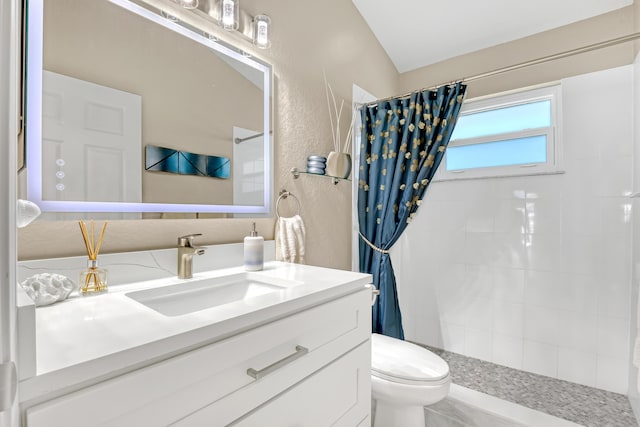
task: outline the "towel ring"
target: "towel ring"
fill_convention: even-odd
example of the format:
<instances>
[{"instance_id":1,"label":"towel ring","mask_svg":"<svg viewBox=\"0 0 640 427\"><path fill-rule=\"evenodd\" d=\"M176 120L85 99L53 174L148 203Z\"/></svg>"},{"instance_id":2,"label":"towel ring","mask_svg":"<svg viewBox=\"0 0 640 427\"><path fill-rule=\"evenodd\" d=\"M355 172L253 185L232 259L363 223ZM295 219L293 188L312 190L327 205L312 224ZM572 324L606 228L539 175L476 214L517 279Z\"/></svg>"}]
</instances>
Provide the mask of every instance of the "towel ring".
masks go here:
<instances>
[{"instance_id":1,"label":"towel ring","mask_svg":"<svg viewBox=\"0 0 640 427\"><path fill-rule=\"evenodd\" d=\"M280 218L279 207L281 200L288 198L290 196L296 201L297 207L297 215L300 215L301 205L299 199L293 194L290 191L282 190L277 200L276 205L276 214L278 218Z\"/></svg>"}]
</instances>

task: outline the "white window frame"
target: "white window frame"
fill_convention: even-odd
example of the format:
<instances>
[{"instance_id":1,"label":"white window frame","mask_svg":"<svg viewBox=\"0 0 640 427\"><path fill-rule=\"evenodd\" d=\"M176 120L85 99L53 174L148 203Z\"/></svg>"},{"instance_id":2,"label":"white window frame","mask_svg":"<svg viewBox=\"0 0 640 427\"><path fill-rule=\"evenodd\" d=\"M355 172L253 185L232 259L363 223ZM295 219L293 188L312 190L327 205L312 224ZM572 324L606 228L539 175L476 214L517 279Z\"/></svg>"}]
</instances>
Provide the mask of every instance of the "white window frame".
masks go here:
<instances>
[{"instance_id":1,"label":"white window frame","mask_svg":"<svg viewBox=\"0 0 640 427\"><path fill-rule=\"evenodd\" d=\"M434 179L440 181L449 180L516 176L563 173L562 164L562 152L561 87L559 83L542 87L531 88L472 99L464 102L459 117L466 115L488 111L540 101L549 100L551 107L551 125L548 127L531 129L479 137L451 140L448 147L471 145L542 135L546 135L547 147L547 162L540 163L474 168L446 171L446 165L447 157L446 152Z\"/></svg>"}]
</instances>

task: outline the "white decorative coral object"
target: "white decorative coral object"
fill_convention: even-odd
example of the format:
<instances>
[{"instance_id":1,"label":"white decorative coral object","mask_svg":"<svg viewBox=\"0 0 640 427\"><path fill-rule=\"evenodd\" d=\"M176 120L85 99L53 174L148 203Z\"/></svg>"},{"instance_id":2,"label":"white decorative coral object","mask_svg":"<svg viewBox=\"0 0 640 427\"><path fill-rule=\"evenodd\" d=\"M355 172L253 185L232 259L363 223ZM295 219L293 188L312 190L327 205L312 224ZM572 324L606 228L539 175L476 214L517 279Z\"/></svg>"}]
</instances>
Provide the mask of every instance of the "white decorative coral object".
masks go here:
<instances>
[{"instance_id":1,"label":"white decorative coral object","mask_svg":"<svg viewBox=\"0 0 640 427\"><path fill-rule=\"evenodd\" d=\"M77 287L75 283L65 276L59 274L47 273L42 273L30 277L26 279L20 284L28 295L34 302L36 306L42 306L49 305L67 298Z\"/></svg>"},{"instance_id":2,"label":"white decorative coral object","mask_svg":"<svg viewBox=\"0 0 640 427\"><path fill-rule=\"evenodd\" d=\"M37 218L41 213L40 208L34 203L27 200L17 199L17 216L16 220L18 229L25 227Z\"/></svg>"}]
</instances>

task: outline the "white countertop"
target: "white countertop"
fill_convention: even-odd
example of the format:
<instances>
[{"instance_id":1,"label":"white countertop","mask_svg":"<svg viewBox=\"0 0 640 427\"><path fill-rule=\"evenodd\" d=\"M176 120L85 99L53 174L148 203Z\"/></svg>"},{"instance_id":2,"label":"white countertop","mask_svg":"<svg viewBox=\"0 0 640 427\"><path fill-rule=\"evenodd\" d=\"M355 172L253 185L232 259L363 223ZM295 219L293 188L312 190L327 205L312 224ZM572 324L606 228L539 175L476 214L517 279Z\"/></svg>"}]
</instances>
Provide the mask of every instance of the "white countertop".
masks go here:
<instances>
[{"instance_id":1,"label":"white countertop","mask_svg":"<svg viewBox=\"0 0 640 427\"><path fill-rule=\"evenodd\" d=\"M361 290L363 285L370 283L370 276L365 274L288 263L268 262L262 271L256 273L272 280L280 280L285 283L296 282L300 284L262 295L179 316L165 316L126 296L127 292L181 283L188 287L190 281L245 272L242 267L227 268L194 274L194 279L164 278L111 287L108 293L85 297L77 296L56 304L36 309L36 350L37 375L20 382L20 392L22 401L65 393L100 380L121 374L244 331L341 296Z\"/></svg>"}]
</instances>

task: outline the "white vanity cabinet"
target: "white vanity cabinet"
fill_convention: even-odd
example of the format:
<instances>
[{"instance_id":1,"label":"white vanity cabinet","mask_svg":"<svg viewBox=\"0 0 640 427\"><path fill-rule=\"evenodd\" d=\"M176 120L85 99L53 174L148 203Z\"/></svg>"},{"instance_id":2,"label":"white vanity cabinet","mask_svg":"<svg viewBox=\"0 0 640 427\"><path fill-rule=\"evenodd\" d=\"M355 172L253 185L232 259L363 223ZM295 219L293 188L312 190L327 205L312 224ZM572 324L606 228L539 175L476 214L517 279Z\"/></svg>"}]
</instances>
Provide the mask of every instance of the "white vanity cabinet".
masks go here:
<instances>
[{"instance_id":1,"label":"white vanity cabinet","mask_svg":"<svg viewBox=\"0 0 640 427\"><path fill-rule=\"evenodd\" d=\"M370 409L370 313L371 290L363 289L299 311L168 359L39 404L25 410L26 427L151 426L310 426L356 426L368 420Z\"/></svg>"}]
</instances>

